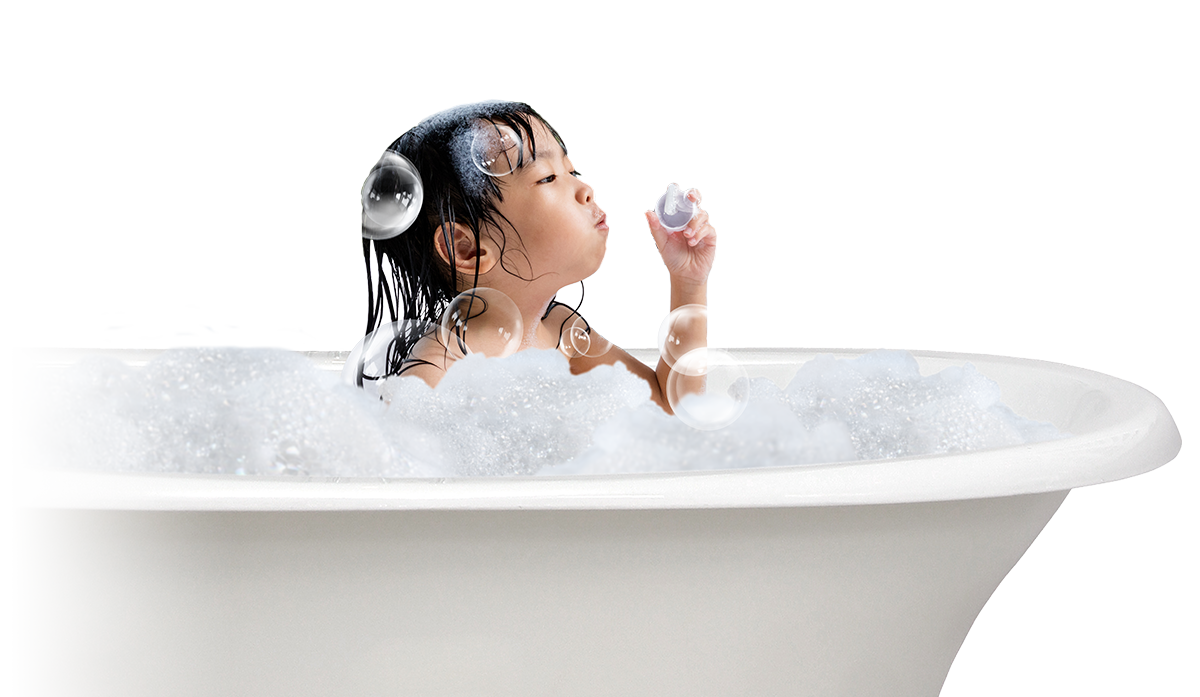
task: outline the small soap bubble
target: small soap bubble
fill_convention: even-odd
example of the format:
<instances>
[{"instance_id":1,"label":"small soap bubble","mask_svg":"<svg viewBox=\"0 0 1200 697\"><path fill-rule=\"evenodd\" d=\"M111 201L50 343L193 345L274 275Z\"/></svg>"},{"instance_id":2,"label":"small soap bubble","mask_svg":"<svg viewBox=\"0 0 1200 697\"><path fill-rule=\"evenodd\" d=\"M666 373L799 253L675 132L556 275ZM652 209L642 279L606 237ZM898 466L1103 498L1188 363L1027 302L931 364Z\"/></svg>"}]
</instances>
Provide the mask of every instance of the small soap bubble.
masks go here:
<instances>
[{"instance_id":1,"label":"small soap bubble","mask_svg":"<svg viewBox=\"0 0 1200 697\"><path fill-rule=\"evenodd\" d=\"M363 211L363 236L372 239L388 239L398 235L410 227L417 217L423 201L423 189L420 177L414 165L406 157L388 150L367 177L361 191Z\"/></svg>"},{"instance_id":2,"label":"small soap bubble","mask_svg":"<svg viewBox=\"0 0 1200 697\"><path fill-rule=\"evenodd\" d=\"M506 294L494 289L481 287L465 291L452 300L443 315L439 331L439 339L449 352L451 358L459 358L472 353L479 353L489 357L501 357L511 355L519 349L523 333L523 322L517 306Z\"/></svg>"},{"instance_id":3,"label":"small soap bubble","mask_svg":"<svg viewBox=\"0 0 1200 697\"><path fill-rule=\"evenodd\" d=\"M484 121L476 125L471 147L471 160L478 169L489 176L504 176L514 171L521 162L523 145L520 136L510 127L503 124Z\"/></svg>"},{"instance_id":4,"label":"small soap bubble","mask_svg":"<svg viewBox=\"0 0 1200 697\"><path fill-rule=\"evenodd\" d=\"M681 189L676 184L671 183L664 194L656 203L655 211L660 223L664 229L674 232L683 231L694 216L697 209L696 204L688 198L687 192Z\"/></svg>"},{"instance_id":5,"label":"small soap bubble","mask_svg":"<svg viewBox=\"0 0 1200 697\"><path fill-rule=\"evenodd\" d=\"M689 335L705 337L707 333L707 306L697 304L687 304L673 310L660 325L658 340L660 355L668 366L673 366L680 357L696 346L689 346L683 338Z\"/></svg>"},{"instance_id":6,"label":"small soap bubble","mask_svg":"<svg viewBox=\"0 0 1200 697\"><path fill-rule=\"evenodd\" d=\"M679 357L673 366L667 381L666 396L676 416L687 425L699 430L716 430L726 427L738 419L745 410L749 399L749 379L746 369L727 351L705 347L692 350Z\"/></svg>"},{"instance_id":7,"label":"small soap bubble","mask_svg":"<svg viewBox=\"0 0 1200 697\"><path fill-rule=\"evenodd\" d=\"M306 470L306 461L301 447L293 439L287 439L275 444L271 451L271 462L268 471L273 474L299 476L306 476L310 473Z\"/></svg>"},{"instance_id":8,"label":"small soap bubble","mask_svg":"<svg viewBox=\"0 0 1200 697\"><path fill-rule=\"evenodd\" d=\"M560 350L569 358L574 358L582 356L593 357L602 356L611 349L612 343L592 331L585 320L581 317L576 316L563 327L559 346Z\"/></svg>"}]
</instances>

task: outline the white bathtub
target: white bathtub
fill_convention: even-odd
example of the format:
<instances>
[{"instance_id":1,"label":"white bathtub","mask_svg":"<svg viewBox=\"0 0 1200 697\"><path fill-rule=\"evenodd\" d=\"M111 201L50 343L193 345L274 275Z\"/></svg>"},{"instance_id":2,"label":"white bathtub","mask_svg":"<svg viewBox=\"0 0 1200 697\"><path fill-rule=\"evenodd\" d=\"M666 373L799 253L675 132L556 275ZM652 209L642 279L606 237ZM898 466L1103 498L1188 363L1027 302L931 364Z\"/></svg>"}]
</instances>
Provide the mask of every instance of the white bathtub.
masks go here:
<instances>
[{"instance_id":1,"label":"white bathtub","mask_svg":"<svg viewBox=\"0 0 1200 697\"><path fill-rule=\"evenodd\" d=\"M27 596L24 664L34 693L82 695L654 695L937 695L966 633L985 602L1072 489L1139 474L1169 462L1180 449L1179 432L1161 401L1136 385L1090 371L1052 363L987 356L917 352L923 374L969 361L1002 386L1004 401L1020 414L1072 432L1068 439L974 453L819 466L650 475L321 482L212 476L36 474L24 482ZM751 373L786 381L800 363L818 353L855 356L859 351L737 350ZM327 368L340 369L334 354L313 354Z\"/></svg>"}]
</instances>

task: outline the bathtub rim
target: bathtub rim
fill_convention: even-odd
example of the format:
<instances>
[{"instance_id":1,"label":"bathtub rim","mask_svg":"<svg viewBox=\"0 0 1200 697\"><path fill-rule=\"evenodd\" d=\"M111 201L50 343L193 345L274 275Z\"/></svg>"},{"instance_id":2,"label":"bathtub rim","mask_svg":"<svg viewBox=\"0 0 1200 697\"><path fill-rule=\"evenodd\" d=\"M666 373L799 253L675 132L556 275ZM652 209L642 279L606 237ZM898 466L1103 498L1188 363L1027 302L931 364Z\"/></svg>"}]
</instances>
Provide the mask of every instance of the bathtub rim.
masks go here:
<instances>
[{"instance_id":1,"label":"bathtub rim","mask_svg":"<svg viewBox=\"0 0 1200 697\"><path fill-rule=\"evenodd\" d=\"M1048 361L981 354L910 350L928 375L927 363L955 365L970 362L990 377L987 365L1055 372L1103 394L1108 403L1099 425L1059 440L978 451L880 460L743 469L633 474L492 477L360 479L314 479L206 474L98 473L59 470L27 471L20 477L23 503L30 507L129 510L294 510L566 510L697 508L743 508L888 504L991 498L1069 490L1139 475L1169 462L1181 450L1181 436L1168 410L1154 394L1132 383L1091 370ZM819 355L858 356L876 349L742 349L728 349L735 355L758 361L787 356L798 364ZM40 358L45 366L63 357L102 353L135 363L161 351L129 350L88 351L71 349ZM339 370L347 352L300 351L326 370ZM654 350L629 351L645 363L657 354Z\"/></svg>"}]
</instances>

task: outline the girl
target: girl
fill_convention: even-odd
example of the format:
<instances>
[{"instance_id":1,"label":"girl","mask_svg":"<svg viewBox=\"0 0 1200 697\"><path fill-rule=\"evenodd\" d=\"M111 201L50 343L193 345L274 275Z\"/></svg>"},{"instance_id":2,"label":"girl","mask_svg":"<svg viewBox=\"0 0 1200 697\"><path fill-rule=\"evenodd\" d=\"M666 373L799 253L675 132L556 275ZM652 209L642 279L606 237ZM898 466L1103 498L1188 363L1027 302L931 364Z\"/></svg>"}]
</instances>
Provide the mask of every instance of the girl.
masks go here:
<instances>
[{"instance_id":1,"label":"girl","mask_svg":"<svg viewBox=\"0 0 1200 697\"><path fill-rule=\"evenodd\" d=\"M558 290L595 274L603 259L609 228L591 187L580 178L558 133L526 103L489 102L454 108L430 117L397 139L376 168L398 153L414 164L423 186L424 198L414 223L393 238L363 211L363 246L368 274L368 334L397 319L422 321L403 323L388 351L383 375L359 375L359 382L399 374L417 376L434 387L462 351L455 341L443 342L433 330L456 295L471 288L492 288L512 298L525 328L519 348L563 348L564 328L579 326L592 347L608 345L574 309L553 300ZM653 210L645 213L651 234L670 275L670 309L689 304L706 305L706 282L715 254L716 234L707 213L697 208L697 214L682 232L665 231ZM619 362L649 383L653 400L670 413L664 394L671 366L662 358L654 371L615 345L605 352L566 350L574 375L599 365ZM482 131L517 135L511 152L500 154L502 167L486 174L472 160L473 136ZM694 322L676 332L678 354L707 344L705 322ZM472 321L488 299L483 292L467 311ZM687 197L698 205L701 194L692 189Z\"/></svg>"}]
</instances>

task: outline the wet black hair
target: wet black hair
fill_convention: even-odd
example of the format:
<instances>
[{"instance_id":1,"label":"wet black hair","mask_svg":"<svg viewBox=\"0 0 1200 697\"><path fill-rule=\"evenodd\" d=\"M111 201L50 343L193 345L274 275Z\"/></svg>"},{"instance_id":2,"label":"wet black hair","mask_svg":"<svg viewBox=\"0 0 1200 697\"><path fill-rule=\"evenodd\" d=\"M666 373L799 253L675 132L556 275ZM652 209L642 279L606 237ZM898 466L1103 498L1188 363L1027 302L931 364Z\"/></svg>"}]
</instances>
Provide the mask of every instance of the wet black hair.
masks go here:
<instances>
[{"instance_id":1,"label":"wet black hair","mask_svg":"<svg viewBox=\"0 0 1200 697\"><path fill-rule=\"evenodd\" d=\"M417 168L423 187L423 203L413 226L391 239L369 239L364 233L363 250L368 282L368 312L365 337L398 320L418 320L402 323L386 351L385 369L379 374L364 374L363 359L359 360L356 384L399 374L429 361L410 358L415 344L437 327L446 308L460 292L478 286L479 268L477 259L474 278L467 288L460 288L458 274L453 264L447 265L435 249L435 232L441 234L453 259L452 224L459 223L471 231L478 249L485 226L499 235L494 241L500 246L500 268L526 281L533 272L520 245L510 249L509 232L520 242L520 234L495 205L504 198L496 179L474 169L469 152L472 131L481 121L513 129L529 146L525 149L536 157L535 122L542 123L566 153L566 146L554 128L527 103L494 101L461 106L435 114L400 136L386 149L404 156ZM470 306L467 313L470 317L484 310ZM563 323L579 313L577 306ZM518 156L517 167L523 166L523 153ZM546 313L559 303L551 301ZM364 216L364 231L370 221Z\"/></svg>"}]
</instances>

